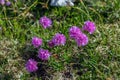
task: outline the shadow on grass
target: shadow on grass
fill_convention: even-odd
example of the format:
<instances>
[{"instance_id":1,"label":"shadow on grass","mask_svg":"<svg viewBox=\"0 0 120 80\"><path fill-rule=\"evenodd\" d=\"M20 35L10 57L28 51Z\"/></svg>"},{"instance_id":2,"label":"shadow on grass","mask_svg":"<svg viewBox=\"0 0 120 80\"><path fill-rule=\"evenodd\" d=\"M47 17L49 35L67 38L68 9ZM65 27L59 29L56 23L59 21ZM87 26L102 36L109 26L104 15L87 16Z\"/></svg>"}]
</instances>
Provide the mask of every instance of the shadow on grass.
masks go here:
<instances>
[{"instance_id":1,"label":"shadow on grass","mask_svg":"<svg viewBox=\"0 0 120 80\"><path fill-rule=\"evenodd\" d=\"M13 79L13 78L12 74L5 73L1 73L0 71L0 80L8 80Z\"/></svg>"},{"instance_id":2,"label":"shadow on grass","mask_svg":"<svg viewBox=\"0 0 120 80\"><path fill-rule=\"evenodd\" d=\"M77 55L77 58L75 55L71 61L72 66L71 64L71 66L73 70L76 70L75 74L79 76L82 76L87 70L87 68L86 67L82 65L84 61L82 57L80 58L79 56L79 59Z\"/></svg>"}]
</instances>

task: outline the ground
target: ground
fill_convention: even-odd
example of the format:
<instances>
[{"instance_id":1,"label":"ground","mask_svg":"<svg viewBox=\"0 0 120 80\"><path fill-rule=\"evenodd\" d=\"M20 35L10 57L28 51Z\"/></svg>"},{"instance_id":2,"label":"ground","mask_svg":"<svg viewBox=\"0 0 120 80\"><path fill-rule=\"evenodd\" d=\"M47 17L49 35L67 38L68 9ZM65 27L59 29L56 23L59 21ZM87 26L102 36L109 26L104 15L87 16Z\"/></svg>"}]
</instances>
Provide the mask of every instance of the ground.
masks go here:
<instances>
[{"instance_id":1,"label":"ground","mask_svg":"<svg viewBox=\"0 0 120 80\"><path fill-rule=\"evenodd\" d=\"M29 1L15 2L11 1L12 5L8 7L9 6L0 6L0 46L0 80L119 80L120 78L120 34L119 36L120 30L120 9L119 0L113 0L115 1L110 0L108 1L104 0L98 1L93 0L91 1L86 0L84 1L81 0L76 2L74 7L66 6L68 7L52 7L46 4L47 0L33 0L35 1L27 0ZM73 40L69 39L68 30L72 25L78 26L82 29L82 26L86 20L90 20L96 23L96 30L94 34L91 35L86 32L85 32L89 38L89 42L87 46L81 47L77 47L75 42ZM33 36L37 36L42 38L44 43L42 47L50 50L51 51L53 55L51 57L49 61L42 61L37 58L36 59L37 52L31 44L31 40ZM51 39L53 35L58 32L63 33L67 37L67 41L65 46L61 46L53 48L52 49L47 46L44 46L48 43L46 42ZM27 72L25 68L26 61L31 57L35 59L41 63L37 66L39 66L39 70L37 72L31 73ZM39 23L39 18L43 16L45 16L44 15L52 19L53 23L52 27L49 29L43 29L41 25Z\"/></svg>"}]
</instances>

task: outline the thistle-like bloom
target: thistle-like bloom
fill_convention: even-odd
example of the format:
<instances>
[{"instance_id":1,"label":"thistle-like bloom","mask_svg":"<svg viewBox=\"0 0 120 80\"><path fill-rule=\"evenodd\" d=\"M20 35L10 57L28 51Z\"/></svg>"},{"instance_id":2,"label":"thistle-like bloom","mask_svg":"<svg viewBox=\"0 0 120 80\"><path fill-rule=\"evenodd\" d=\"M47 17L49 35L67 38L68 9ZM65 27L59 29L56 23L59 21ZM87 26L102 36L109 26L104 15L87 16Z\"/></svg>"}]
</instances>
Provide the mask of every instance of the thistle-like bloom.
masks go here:
<instances>
[{"instance_id":1,"label":"thistle-like bloom","mask_svg":"<svg viewBox=\"0 0 120 80\"><path fill-rule=\"evenodd\" d=\"M43 49L39 49L38 53L38 57L42 60L48 60L50 56L51 53L47 50Z\"/></svg>"},{"instance_id":2,"label":"thistle-like bloom","mask_svg":"<svg viewBox=\"0 0 120 80\"><path fill-rule=\"evenodd\" d=\"M82 29L89 32L91 34L93 34L96 29L95 23L90 21L86 21L84 24L84 25Z\"/></svg>"},{"instance_id":3,"label":"thistle-like bloom","mask_svg":"<svg viewBox=\"0 0 120 80\"><path fill-rule=\"evenodd\" d=\"M8 0L5 4L7 5L5 6L10 6L11 4L10 0L9 2Z\"/></svg>"},{"instance_id":4,"label":"thistle-like bloom","mask_svg":"<svg viewBox=\"0 0 120 80\"><path fill-rule=\"evenodd\" d=\"M79 27L75 26L72 26L69 30L70 39L71 38L76 39L77 37L78 36L82 33Z\"/></svg>"},{"instance_id":5,"label":"thistle-like bloom","mask_svg":"<svg viewBox=\"0 0 120 80\"><path fill-rule=\"evenodd\" d=\"M51 42L54 46L65 45L66 42L66 38L63 34L57 33L56 32L55 37L54 35L51 41Z\"/></svg>"},{"instance_id":6,"label":"thistle-like bloom","mask_svg":"<svg viewBox=\"0 0 120 80\"><path fill-rule=\"evenodd\" d=\"M88 37L84 34L83 33L79 35L75 40L76 41L78 46L83 46L87 45L88 41Z\"/></svg>"},{"instance_id":7,"label":"thistle-like bloom","mask_svg":"<svg viewBox=\"0 0 120 80\"><path fill-rule=\"evenodd\" d=\"M38 70L37 64L39 64L33 59L29 59L26 64L25 66L27 71L30 72L36 72L34 71Z\"/></svg>"},{"instance_id":8,"label":"thistle-like bloom","mask_svg":"<svg viewBox=\"0 0 120 80\"><path fill-rule=\"evenodd\" d=\"M36 48L42 45L42 39L37 37L33 37L32 40L32 45Z\"/></svg>"},{"instance_id":9,"label":"thistle-like bloom","mask_svg":"<svg viewBox=\"0 0 120 80\"><path fill-rule=\"evenodd\" d=\"M3 5L5 4L5 0L0 0L0 4Z\"/></svg>"},{"instance_id":10,"label":"thistle-like bloom","mask_svg":"<svg viewBox=\"0 0 120 80\"><path fill-rule=\"evenodd\" d=\"M47 16L44 16L40 18L39 23L44 27L42 28L46 28L44 29L51 27L52 23L52 20L51 19L46 17Z\"/></svg>"}]
</instances>

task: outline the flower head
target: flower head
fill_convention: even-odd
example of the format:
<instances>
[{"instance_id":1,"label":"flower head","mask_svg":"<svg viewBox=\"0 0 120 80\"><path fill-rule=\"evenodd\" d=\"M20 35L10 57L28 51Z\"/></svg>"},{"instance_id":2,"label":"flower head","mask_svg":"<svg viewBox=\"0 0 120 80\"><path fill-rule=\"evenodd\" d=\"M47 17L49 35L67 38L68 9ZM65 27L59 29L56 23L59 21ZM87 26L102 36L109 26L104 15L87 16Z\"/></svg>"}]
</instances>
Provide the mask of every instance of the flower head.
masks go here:
<instances>
[{"instance_id":1,"label":"flower head","mask_svg":"<svg viewBox=\"0 0 120 80\"><path fill-rule=\"evenodd\" d=\"M43 49L39 49L38 53L38 57L42 60L48 60L50 56L51 53L47 50Z\"/></svg>"},{"instance_id":2,"label":"flower head","mask_svg":"<svg viewBox=\"0 0 120 80\"><path fill-rule=\"evenodd\" d=\"M70 38L76 39L75 38L82 33L80 29L81 28L76 27L78 26L73 26L69 29L69 32Z\"/></svg>"},{"instance_id":3,"label":"flower head","mask_svg":"<svg viewBox=\"0 0 120 80\"><path fill-rule=\"evenodd\" d=\"M51 42L54 46L65 45L66 42L66 38L63 34L57 33L56 32L55 37L54 35L51 41Z\"/></svg>"},{"instance_id":4,"label":"flower head","mask_svg":"<svg viewBox=\"0 0 120 80\"><path fill-rule=\"evenodd\" d=\"M0 4L3 5L5 4L5 0L0 0Z\"/></svg>"},{"instance_id":5,"label":"flower head","mask_svg":"<svg viewBox=\"0 0 120 80\"><path fill-rule=\"evenodd\" d=\"M87 31L91 34L93 34L96 29L95 23L90 21L87 21L84 23L83 30Z\"/></svg>"},{"instance_id":6,"label":"flower head","mask_svg":"<svg viewBox=\"0 0 120 80\"><path fill-rule=\"evenodd\" d=\"M25 67L26 65L26 70L29 72L33 72L37 70L38 69L37 64L37 62L33 59L29 59L26 64Z\"/></svg>"},{"instance_id":7,"label":"flower head","mask_svg":"<svg viewBox=\"0 0 120 80\"><path fill-rule=\"evenodd\" d=\"M44 16L40 18L39 23L44 27L42 28L46 28L45 29L50 27L52 24L52 23L51 19L46 17L47 16Z\"/></svg>"},{"instance_id":8,"label":"flower head","mask_svg":"<svg viewBox=\"0 0 120 80\"><path fill-rule=\"evenodd\" d=\"M42 45L42 39L37 37L33 37L32 40L32 42L33 46L37 48L38 47Z\"/></svg>"},{"instance_id":9,"label":"flower head","mask_svg":"<svg viewBox=\"0 0 120 80\"><path fill-rule=\"evenodd\" d=\"M76 41L78 46L83 46L87 45L88 41L88 37L84 34L83 33L79 35L75 40Z\"/></svg>"},{"instance_id":10,"label":"flower head","mask_svg":"<svg viewBox=\"0 0 120 80\"><path fill-rule=\"evenodd\" d=\"M10 0L9 2L8 0L6 3L6 6L10 6L11 4Z\"/></svg>"}]
</instances>

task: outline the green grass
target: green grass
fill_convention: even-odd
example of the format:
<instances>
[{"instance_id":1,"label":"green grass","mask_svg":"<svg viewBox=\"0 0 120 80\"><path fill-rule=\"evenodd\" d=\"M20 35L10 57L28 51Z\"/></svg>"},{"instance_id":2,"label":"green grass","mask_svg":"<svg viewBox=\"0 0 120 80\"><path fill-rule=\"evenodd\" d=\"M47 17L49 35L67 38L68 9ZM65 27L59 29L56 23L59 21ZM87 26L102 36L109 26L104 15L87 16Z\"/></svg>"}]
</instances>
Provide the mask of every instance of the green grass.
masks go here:
<instances>
[{"instance_id":1,"label":"green grass","mask_svg":"<svg viewBox=\"0 0 120 80\"><path fill-rule=\"evenodd\" d=\"M1 44L0 51L0 80L30 80L28 79L37 80L42 79L42 80L46 79L47 80L61 80L65 79L74 80L119 80L120 78L120 34L119 36L120 30L120 9L119 0L111 0L107 1L105 0L98 1L94 0L90 1L86 0L83 3L82 0L76 2L74 7L52 7L48 6L48 9L42 7L44 6L46 1L42 0L36 0L31 2L31 0L27 0L29 1L21 2L19 1L16 3L13 2L11 7L1 6L0 7L0 25L2 28L0 31L0 46ZM39 71L35 73L31 73L31 74L26 71L25 66L26 61L31 57L35 57L37 54L37 50L32 47L31 43L31 39L33 36L37 36L42 38L44 43L42 47L46 49L49 49L52 54L52 55L49 61L41 62L39 59L39 67L40 67ZM68 30L71 26L75 25L80 27L81 28L85 20L90 20L95 22L97 27L97 28L96 32L92 35L86 34L89 38L89 43L87 46L81 47L77 47L75 42L74 41L69 39ZM56 33L59 32L63 33L67 37L67 41L65 46L62 46L56 47L52 49L47 46L46 45L48 40L50 40L55 33ZM39 18L43 16L44 15L45 15L52 19L53 23L52 27L49 29L43 29L39 23Z\"/></svg>"}]
</instances>

